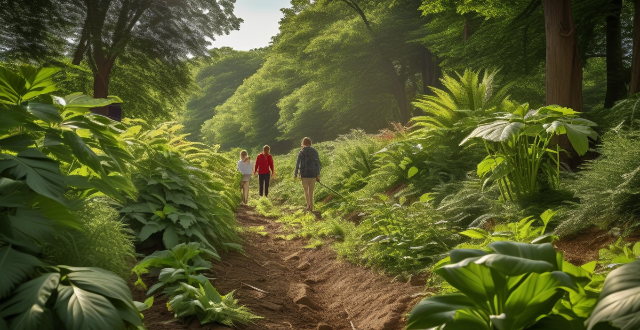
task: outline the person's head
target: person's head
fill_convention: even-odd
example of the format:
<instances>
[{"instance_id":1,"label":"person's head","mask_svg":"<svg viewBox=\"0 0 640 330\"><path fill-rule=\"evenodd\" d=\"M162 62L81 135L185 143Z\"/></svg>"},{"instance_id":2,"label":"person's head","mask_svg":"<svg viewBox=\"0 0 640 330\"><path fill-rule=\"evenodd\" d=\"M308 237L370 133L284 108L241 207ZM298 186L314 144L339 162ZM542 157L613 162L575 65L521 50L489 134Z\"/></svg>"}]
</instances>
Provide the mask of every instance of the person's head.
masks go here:
<instances>
[{"instance_id":1,"label":"person's head","mask_svg":"<svg viewBox=\"0 0 640 330\"><path fill-rule=\"evenodd\" d=\"M242 150L240 153L240 159L244 161L248 156L248 154L246 150Z\"/></svg>"},{"instance_id":2,"label":"person's head","mask_svg":"<svg viewBox=\"0 0 640 330\"><path fill-rule=\"evenodd\" d=\"M302 145L303 147L307 146L311 146L312 144L312 142L310 138L308 137L304 137L302 140Z\"/></svg>"},{"instance_id":3,"label":"person's head","mask_svg":"<svg viewBox=\"0 0 640 330\"><path fill-rule=\"evenodd\" d=\"M268 155L270 154L270 147L267 145L266 144L263 148L263 154Z\"/></svg>"}]
</instances>

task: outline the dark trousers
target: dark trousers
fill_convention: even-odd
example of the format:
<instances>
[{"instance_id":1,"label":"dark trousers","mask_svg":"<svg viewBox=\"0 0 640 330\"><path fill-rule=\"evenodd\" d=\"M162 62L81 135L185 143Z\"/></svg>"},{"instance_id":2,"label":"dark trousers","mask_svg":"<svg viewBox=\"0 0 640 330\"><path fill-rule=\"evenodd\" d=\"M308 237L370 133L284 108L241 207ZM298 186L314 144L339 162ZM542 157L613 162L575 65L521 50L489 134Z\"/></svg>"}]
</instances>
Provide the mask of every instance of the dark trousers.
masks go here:
<instances>
[{"instance_id":1,"label":"dark trousers","mask_svg":"<svg viewBox=\"0 0 640 330\"><path fill-rule=\"evenodd\" d=\"M269 184L271 174L269 173L267 174L259 174L259 195L262 196L264 191L264 196L268 196Z\"/></svg>"}]
</instances>

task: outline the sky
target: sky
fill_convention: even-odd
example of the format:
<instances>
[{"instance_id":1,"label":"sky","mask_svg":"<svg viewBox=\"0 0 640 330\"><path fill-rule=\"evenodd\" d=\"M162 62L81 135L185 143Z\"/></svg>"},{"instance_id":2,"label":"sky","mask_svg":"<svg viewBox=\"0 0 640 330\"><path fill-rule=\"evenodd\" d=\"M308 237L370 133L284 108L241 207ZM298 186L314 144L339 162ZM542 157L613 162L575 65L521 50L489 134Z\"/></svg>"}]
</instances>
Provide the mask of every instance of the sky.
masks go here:
<instances>
[{"instance_id":1,"label":"sky","mask_svg":"<svg viewBox=\"0 0 640 330\"><path fill-rule=\"evenodd\" d=\"M238 50L248 50L268 46L272 36L274 36L279 32L278 27L278 23L283 15L279 8L290 7L290 0L237 0L235 6L234 14L244 20L238 31L232 31L229 35L217 36L215 41L212 42L213 47L221 47L228 46Z\"/></svg>"}]
</instances>

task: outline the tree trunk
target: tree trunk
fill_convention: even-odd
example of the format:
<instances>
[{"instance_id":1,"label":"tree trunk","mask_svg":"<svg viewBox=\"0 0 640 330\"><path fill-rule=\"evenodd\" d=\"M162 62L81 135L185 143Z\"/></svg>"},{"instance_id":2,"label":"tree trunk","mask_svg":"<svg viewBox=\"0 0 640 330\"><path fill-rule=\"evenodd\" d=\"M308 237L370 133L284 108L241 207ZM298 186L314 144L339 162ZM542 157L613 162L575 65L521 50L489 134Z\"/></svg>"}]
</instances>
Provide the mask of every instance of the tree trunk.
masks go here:
<instances>
[{"instance_id":1,"label":"tree trunk","mask_svg":"<svg viewBox=\"0 0 640 330\"><path fill-rule=\"evenodd\" d=\"M631 95L640 92L640 0L635 0L635 8L633 38L633 45L632 68L632 72L629 95Z\"/></svg>"},{"instance_id":2,"label":"tree trunk","mask_svg":"<svg viewBox=\"0 0 640 330\"><path fill-rule=\"evenodd\" d=\"M571 10L571 0L543 0L543 5L545 21L546 49L546 104L551 105L555 104L581 112L583 108L582 97L582 70L580 60L576 33ZM556 139L561 148L567 152L561 154L560 160L572 167L576 167L580 161L565 134Z\"/></svg>"},{"instance_id":3,"label":"tree trunk","mask_svg":"<svg viewBox=\"0 0 640 330\"><path fill-rule=\"evenodd\" d=\"M556 104L565 107L569 107L577 111L582 111L583 106L582 99L582 72L577 41L577 35L572 17L570 0L543 0L546 38L546 105Z\"/></svg>"},{"instance_id":4,"label":"tree trunk","mask_svg":"<svg viewBox=\"0 0 640 330\"><path fill-rule=\"evenodd\" d=\"M606 17L606 55L607 77L607 85L604 106L606 108L611 108L619 100L625 98L627 93L626 90L624 73L621 30L622 30L620 17L622 9L622 0L611 0L611 11Z\"/></svg>"},{"instance_id":5,"label":"tree trunk","mask_svg":"<svg viewBox=\"0 0 640 330\"><path fill-rule=\"evenodd\" d=\"M432 93L429 87L437 87L439 84L439 80L441 71L435 59L435 56L431 53L429 49L424 48L422 53L421 60L421 68L423 87L423 94L432 94Z\"/></svg>"},{"instance_id":6,"label":"tree trunk","mask_svg":"<svg viewBox=\"0 0 640 330\"><path fill-rule=\"evenodd\" d=\"M107 98L109 94L110 75L116 59L116 55L110 57L105 59L98 54L94 54L94 61L95 65L94 72L94 98ZM109 116L109 106L104 106L106 107L93 108L90 110L94 113Z\"/></svg>"}]
</instances>

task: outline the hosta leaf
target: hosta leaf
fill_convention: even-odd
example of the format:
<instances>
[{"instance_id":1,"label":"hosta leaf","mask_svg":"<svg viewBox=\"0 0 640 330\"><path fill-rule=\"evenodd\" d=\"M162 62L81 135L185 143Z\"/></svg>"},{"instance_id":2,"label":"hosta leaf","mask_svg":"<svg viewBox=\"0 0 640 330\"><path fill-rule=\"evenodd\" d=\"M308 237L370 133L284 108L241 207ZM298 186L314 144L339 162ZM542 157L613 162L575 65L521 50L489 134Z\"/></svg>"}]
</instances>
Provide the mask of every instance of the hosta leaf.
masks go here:
<instances>
[{"instance_id":1,"label":"hosta leaf","mask_svg":"<svg viewBox=\"0 0 640 330\"><path fill-rule=\"evenodd\" d=\"M17 180L24 179L30 188L40 194L55 200L60 198L63 194L65 189L64 178L61 174L57 162L49 158L36 149L27 149L18 153L17 156L4 154L0 154L0 173L6 171L12 177Z\"/></svg>"},{"instance_id":2,"label":"hosta leaf","mask_svg":"<svg viewBox=\"0 0 640 330\"><path fill-rule=\"evenodd\" d=\"M7 246L0 248L0 299L5 298L10 292L16 284L20 283L30 275L36 267L40 266L41 264L40 260L31 255L17 251L11 248L11 246Z\"/></svg>"},{"instance_id":3,"label":"hosta leaf","mask_svg":"<svg viewBox=\"0 0 640 330\"><path fill-rule=\"evenodd\" d=\"M40 329L40 324L45 310L45 306L54 289L57 287L60 279L60 274L56 273L48 273L22 284L14 291L12 295L4 304L0 305L0 319L4 319L10 316L14 316L10 323L10 329Z\"/></svg>"},{"instance_id":4,"label":"hosta leaf","mask_svg":"<svg viewBox=\"0 0 640 330\"><path fill-rule=\"evenodd\" d=\"M568 319L560 315L552 314L541 319L532 326L527 328L527 330L584 330L584 319L580 318L574 318Z\"/></svg>"},{"instance_id":5,"label":"hosta leaf","mask_svg":"<svg viewBox=\"0 0 640 330\"><path fill-rule=\"evenodd\" d=\"M550 313L557 301L565 294L565 290L578 290L577 286L567 274L558 271L541 274L532 273L516 288L510 294L504 306L505 318L501 321L511 325L503 329L522 329L528 325L533 324L540 315L544 315Z\"/></svg>"},{"instance_id":6,"label":"hosta leaf","mask_svg":"<svg viewBox=\"0 0 640 330\"><path fill-rule=\"evenodd\" d=\"M490 244L489 247L497 253L511 256L533 260L546 261L554 266L553 270L560 270L560 265L558 265L557 254L552 244L548 243L540 244L531 244L506 241L499 241Z\"/></svg>"},{"instance_id":7,"label":"hosta leaf","mask_svg":"<svg viewBox=\"0 0 640 330\"><path fill-rule=\"evenodd\" d=\"M498 271L505 276L516 276L528 273L542 273L554 270L554 265L546 261L534 260L523 258L497 254L489 254L480 258L475 262L478 264L483 264Z\"/></svg>"},{"instance_id":8,"label":"hosta leaf","mask_svg":"<svg viewBox=\"0 0 640 330\"><path fill-rule=\"evenodd\" d=\"M58 288L59 295L54 307L58 315L65 325L67 330L101 330L124 329L124 323L120 317L116 308L104 296L87 291L75 286L60 285Z\"/></svg>"},{"instance_id":9,"label":"hosta leaf","mask_svg":"<svg viewBox=\"0 0 640 330\"><path fill-rule=\"evenodd\" d=\"M636 261L625 265L611 272L606 279L597 304L591 316L587 322L588 330L594 329L600 322L607 322L616 327L622 330L640 329L640 275L640 261Z\"/></svg>"},{"instance_id":10,"label":"hosta leaf","mask_svg":"<svg viewBox=\"0 0 640 330\"><path fill-rule=\"evenodd\" d=\"M45 240L52 237L54 222L50 219L44 216L39 210L35 209L17 208L15 215L8 216L8 220L10 223L13 230L12 237L17 240L22 242L27 245L34 240Z\"/></svg>"},{"instance_id":11,"label":"hosta leaf","mask_svg":"<svg viewBox=\"0 0 640 330\"><path fill-rule=\"evenodd\" d=\"M463 294L457 293L431 297L424 299L415 306L410 313L407 322L406 330L417 330L434 328L447 323L453 321L458 310L471 309L475 308L474 302Z\"/></svg>"},{"instance_id":12,"label":"hosta leaf","mask_svg":"<svg viewBox=\"0 0 640 330\"><path fill-rule=\"evenodd\" d=\"M449 255L452 263L457 263L467 258L472 258L481 257L487 254L487 252L481 250L473 249L454 249L449 252Z\"/></svg>"},{"instance_id":13,"label":"hosta leaf","mask_svg":"<svg viewBox=\"0 0 640 330\"><path fill-rule=\"evenodd\" d=\"M495 283L494 280L500 280L493 277L490 268L480 265L474 263L479 257L475 258L467 258L457 263L447 265L434 271L439 275L443 277L449 284L475 301L481 306L487 306L482 304L486 301L492 301L495 294L496 286L502 285L499 283Z\"/></svg>"}]
</instances>

